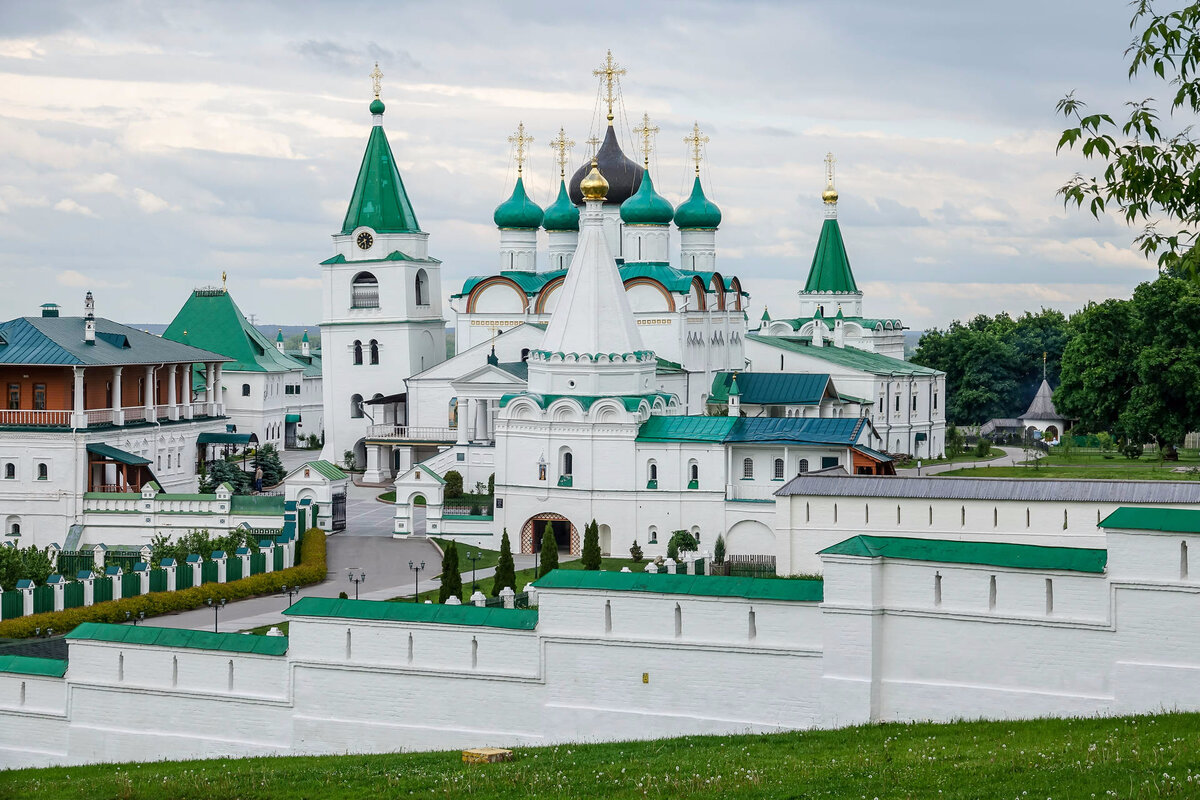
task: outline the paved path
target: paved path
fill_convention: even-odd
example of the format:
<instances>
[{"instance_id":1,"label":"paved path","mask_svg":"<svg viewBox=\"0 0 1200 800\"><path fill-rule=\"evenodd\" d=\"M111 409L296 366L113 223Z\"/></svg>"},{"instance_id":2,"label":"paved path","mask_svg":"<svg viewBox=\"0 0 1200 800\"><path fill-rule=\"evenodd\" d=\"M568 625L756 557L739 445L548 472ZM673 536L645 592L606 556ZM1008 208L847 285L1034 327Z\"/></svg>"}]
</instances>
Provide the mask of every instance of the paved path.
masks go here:
<instances>
[{"instance_id":1,"label":"paved path","mask_svg":"<svg viewBox=\"0 0 1200 800\"><path fill-rule=\"evenodd\" d=\"M929 476L954 470L977 467L996 466L1020 466L1020 462L1026 460L1026 454L1022 448L1007 446L998 446L995 448L1001 450L1006 454L999 458L974 461L960 461L926 466L920 469L919 476ZM896 470L898 476L917 477L919 470L915 467ZM1030 452L1039 458L1043 456L1041 452L1035 450Z\"/></svg>"}]
</instances>

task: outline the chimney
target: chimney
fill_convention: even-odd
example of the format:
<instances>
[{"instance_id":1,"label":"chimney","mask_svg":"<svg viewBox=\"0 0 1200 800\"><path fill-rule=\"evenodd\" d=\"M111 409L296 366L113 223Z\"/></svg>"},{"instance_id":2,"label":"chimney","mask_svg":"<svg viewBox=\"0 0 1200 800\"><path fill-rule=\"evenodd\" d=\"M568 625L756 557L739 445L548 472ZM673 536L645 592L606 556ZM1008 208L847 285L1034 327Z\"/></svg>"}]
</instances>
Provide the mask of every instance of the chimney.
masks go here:
<instances>
[{"instance_id":1,"label":"chimney","mask_svg":"<svg viewBox=\"0 0 1200 800\"><path fill-rule=\"evenodd\" d=\"M54 303L46 303L41 306L41 316L44 318L55 318L59 317L59 306Z\"/></svg>"},{"instance_id":2,"label":"chimney","mask_svg":"<svg viewBox=\"0 0 1200 800\"><path fill-rule=\"evenodd\" d=\"M94 309L94 300L92 292L88 291L85 297L85 319L84 340L86 344L94 345L96 331Z\"/></svg>"}]
</instances>

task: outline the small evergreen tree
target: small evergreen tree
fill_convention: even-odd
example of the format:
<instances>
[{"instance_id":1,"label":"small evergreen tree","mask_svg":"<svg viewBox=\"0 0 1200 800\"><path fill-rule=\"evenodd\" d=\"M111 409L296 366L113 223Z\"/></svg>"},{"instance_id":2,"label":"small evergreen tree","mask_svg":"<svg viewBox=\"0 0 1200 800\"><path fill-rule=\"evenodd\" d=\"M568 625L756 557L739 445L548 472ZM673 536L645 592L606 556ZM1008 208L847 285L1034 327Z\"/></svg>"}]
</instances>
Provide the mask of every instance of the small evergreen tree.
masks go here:
<instances>
[{"instance_id":1,"label":"small evergreen tree","mask_svg":"<svg viewBox=\"0 0 1200 800\"><path fill-rule=\"evenodd\" d=\"M491 596L498 597L501 589L507 586L515 589L515 567L508 534L506 527L503 531L499 556L493 581Z\"/></svg>"},{"instance_id":2,"label":"small evergreen tree","mask_svg":"<svg viewBox=\"0 0 1200 800\"><path fill-rule=\"evenodd\" d=\"M491 473L488 480L487 485L487 491L488 495L494 495L495 477L495 473Z\"/></svg>"},{"instance_id":3,"label":"small evergreen tree","mask_svg":"<svg viewBox=\"0 0 1200 800\"><path fill-rule=\"evenodd\" d=\"M990 454L991 446L991 441L984 437L980 437L977 441L973 451L976 458L985 458Z\"/></svg>"},{"instance_id":4,"label":"small evergreen tree","mask_svg":"<svg viewBox=\"0 0 1200 800\"><path fill-rule=\"evenodd\" d=\"M726 553L726 547L723 535L718 535L717 539L714 545L713 556L714 563L721 564L724 562Z\"/></svg>"},{"instance_id":5,"label":"small evergreen tree","mask_svg":"<svg viewBox=\"0 0 1200 800\"><path fill-rule=\"evenodd\" d=\"M444 604L449 597L458 597L461 601L462 587L457 549L455 542L450 542L445 549L442 561L438 602Z\"/></svg>"},{"instance_id":6,"label":"small evergreen tree","mask_svg":"<svg viewBox=\"0 0 1200 800\"><path fill-rule=\"evenodd\" d=\"M594 519L585 528L585 536L581 555L581 559L584 570L598 571L601 566L601 552L599 542L598 523Z\"/></svg>"},{"instance_id":7,"label":"small evergreen tree","mask_svg":"<svg viewBox=\"0 0 1200 800\"><path fill-rule=\"evenodd\" d=\"M448 470L443 477L446 483L444 493L445 498L450 499L460 498L463 494L463 476L457 470Z\"/></svg>"},{"instance_id":8,"label":"small evergreen tree","mask_svg":"<svg viewBox=\"0 0 1200 800\"><path fill-rule=\"evenodd\" d=\"M254 467L263 469L263 483L264 487L276 486L282 481L286 474L278 453L274 445L270 444L265 444L258 448L254 461Z\"/></svg>"},{"instance_id":9,"label":"small evergreen tree","mask_svg":"<svg viewBox=\"0 0 1200 800\"><path fill-rule=\"evenodd\" d=\"M945 457L952 458L961 454L965 445L965 438L961 431L953 424L947 427L945 437Z\"/></svg>"},{"instance_id":10,"label":"small evergreen tree","mask_svg":"<svg viewBox=\"0 0 1200 800\"><path fill-rule=\"evenodd\" d=\"M202 493L209 494L214 493L217 487L223 483L229 483L234 494L241 495L248 495L251 490L251 481L249 476L236 464L222 460L213 463L207 472L206 479L200 488Z\"/></svg>"},{"instance_id":11,"label":"small evergreen tree","mask_svg":"<svg viewBox=\"0 0 1200 800\"><path fill-rule=\"evenodd\" d=\"M553 570L558 568L558 547L551 523L547 522L545 526L542 540L541 553L541 561L538 573L538 578Z\"/></svg>"},{"instance_id":12,"label":"small evergreen tree","mask_svg":"<svg viewBox=\"0 0 1200 800\"><path fill-rule=\"evenodd\" d=\"M630 549L630 559L636 563L640 563L644 556L643 550L635 539Z\"/></svg>"}]
</instances>

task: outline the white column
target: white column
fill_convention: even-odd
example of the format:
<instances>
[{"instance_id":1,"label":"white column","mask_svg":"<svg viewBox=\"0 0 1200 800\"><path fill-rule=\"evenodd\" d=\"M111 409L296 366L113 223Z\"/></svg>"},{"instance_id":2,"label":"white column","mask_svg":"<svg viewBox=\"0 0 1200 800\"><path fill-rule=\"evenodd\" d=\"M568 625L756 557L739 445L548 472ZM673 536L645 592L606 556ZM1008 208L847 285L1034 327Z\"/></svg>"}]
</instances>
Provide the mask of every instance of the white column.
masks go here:
<instances>
[{"instance_id":1,"label":"white column","mask_svg":"<svg viewBox=\"0 0 1200 800\"><path fill-rule=\"evenodd\" d=\"M477 434L478 412L478 405L479 401L471 397L468 401L468 412L466 418L466 422L469 426L468 437L470 441L475 441L479 438Z\"/></svg>"},{"instance_id":2,"label":"white column","mask_svg":"<svg viewBox=\"0 0 1200 800\"><path fill-rule=\"evenodd\" d=\"M171 420L179 420L179 411L176 387L177 375L177 365L171 364L168 368L169 381L167 402L168 404L168 415Z\"/></svg>"},{"instance_id":3,"label":"white column","mask_svg":"<svg viewBox=\"0 0 1200 800\"><path fill-rule=\"evenodd\" d=\"M206 363L206 389L204 415L209 416L214 415L214 384L215 380L214 373L214 363Z\"/></svg>"},{"instance_id":4,"label":"white column","mask_svg":"<svg viewBox=\"0 0 1200 800\"><path fill-rule=\"evenodd\" d=\"M476 414L476 439L480 441L487 441L489 437L487 413L487 401L483 399L475 400Z\"/></svg>"},{"instance_id":5,"label":"white column","mask_svg":"<svg viewBox=\"0 0 1200 800\"><path fill-rule=\"evenodd\" d=\"M79 428L83 428L87 427L87 420L85 410L84 385L84 367L73 367L74 379L73 427Z\"/></svg>"},{"instance_id":6,"label":"white column","mask_svg":"<svg viewBox=\"0 0 1200 800\"><path fill-rule=\"evenodd\" d=\"M155 374L155 367L151 365L146 367L144 405L144 419L148 422L154 422L156 419L156 397Z\"/></svg>"},{"instance_id":7,"label":"white column","mask_svg":"<svg viewBox=\"0 0 1200 800\"><path fill-rule=\"evenodd\" d=\"M117 425L124 425L122 374L123 367L116 365L113 369L113 422Z\"/></svg>"},{"instance_id":8,"label":"white column","mask_svg":"<svg viewBox=\"0 0 1200 800\"><path fill-rule=\"evenodd\" d=\"M223 394L221 385L222 375L222 364L218 363L214 365L214 377L215 383L214 392L215 414L219 416L224 416Z\"/></svg>"},{"instance_id":9,"label":"white column","mask_svg":"<svg viewBox=\"0 0 1200 800\"><path fill-rule=\"evenodd\" d=\"M460 397L459 402L457 418L457 437L456 444L461 445L466 445L469 441L469 400Z\"/></svg>"}]
</instances>

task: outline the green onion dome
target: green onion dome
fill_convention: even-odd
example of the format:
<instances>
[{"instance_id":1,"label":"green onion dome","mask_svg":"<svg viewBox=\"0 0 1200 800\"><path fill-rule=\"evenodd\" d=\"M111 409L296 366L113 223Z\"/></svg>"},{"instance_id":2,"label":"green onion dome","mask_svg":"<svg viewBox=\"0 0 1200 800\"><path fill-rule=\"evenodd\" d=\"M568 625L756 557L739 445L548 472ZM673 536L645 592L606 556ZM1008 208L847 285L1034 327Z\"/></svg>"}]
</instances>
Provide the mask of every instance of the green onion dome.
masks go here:
<instances>
[{"instance_id":1,"label":"green onion dome","mask_svg":"<svg viewBox=\"0 0 1200 800\"><path fill-rule=\"evenodd\" d=\"M385 104L377 97L370 103L369 109L372 115L382 115L385 110Z\"/></svg>"},{"instance_id":2,"label":"green onion dome","mask_svg":"<svg viewBox=\"0 0 1200 800\"><path fill-rule=\"evenodd\" d=\"M690 197L676 208L674 215L675 224L681 229L714 229L718 227L722 218L720 209L705 197L698 174L694 181L693 187Z\"/></svg>"},{"instance_id":3,"label":"green onion dome","mask_svg":"<svg viewBox=\"0 0 1200 800\"><path fill-rule=\"evenodd\" d=\"M519 229L535 229L541 226L544 214L542 209L527 196L523 183L523 178L518 177L514 190L510 198L502 203L495 209L493 217L496 226L500 228Z\"/></svg>"},{"instance_id":4,"label":"green onion dome","mask_svg":"<svg viewBox=\"0 0 1200 800\"><path fill-rule=\"evenodd\" d=\"M674 217L674 210L670 202L655 192L650 174L647 170L643 175L639 189L635 194L623 202L620 207L620 216L626 224L648 224L665 225L670 224Z\"/></svg>"},{"instance_id":5,"label":"green onion dome","mask_svg":"<svg viewBox=\"0 0 1200 800\"><path fill-rule=\"evenodd\" d=\"M560 188L557 198L553 204L546 209L543 221L543 227L548 231L579 231L580 211L570 200L564 179L560 184Z\"/></svg>"}]
</instances>

